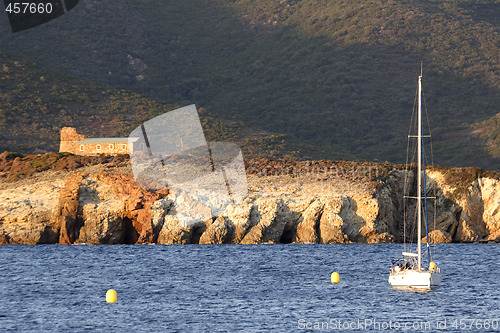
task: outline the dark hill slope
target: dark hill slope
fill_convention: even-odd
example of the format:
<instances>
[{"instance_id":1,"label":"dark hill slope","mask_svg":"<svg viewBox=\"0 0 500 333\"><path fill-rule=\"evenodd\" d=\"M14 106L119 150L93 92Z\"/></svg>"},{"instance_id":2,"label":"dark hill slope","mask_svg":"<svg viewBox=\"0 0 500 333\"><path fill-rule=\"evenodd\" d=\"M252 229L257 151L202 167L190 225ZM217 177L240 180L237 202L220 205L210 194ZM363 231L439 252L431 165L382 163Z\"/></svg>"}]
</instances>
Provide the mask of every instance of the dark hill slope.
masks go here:
<instances>
[{"instance_id":1,"label":"dark hill slope","mask_svg":"<svg viewBox=\"0 0 500 333\"><path fill-rule=\"evenodd\" d=\"M424 60L424 85L435 142L436 163L447 165L474 165L498 169L499 164L480 137L472 135L472 124L491 118L497 113L500 102L499 63L498 4L488 1L343 1L293 0L177 1L173 2L117 0L102 2L86 0L69 14L36 29L12 35L4 24L0 40L2 47L85 78L172 101L181 105L194 102L223 117L243 121L244 125L275 133L286 133L291 139L287 149L298 150L301 157L328 158L344 156L402 162L420 60Z\"/></svg>"},{"instance_id":2,"label":"dark hill slope","mask_svg":"<svg viewBox=\"0 0 500 333\"><path fill-rule=\"evenodd\" d=\"M104 87L86 80L62 74L47 67L0 51L0 151L11 151L27 153L39 153L59 151L59 130L65 126L76 127L80 133L93 137L128 136L132 129L144 121L178 107L160 100L151 99L132 92ZM293 158L297 156L287 142L285 135L273 135L243 127L240 122L219 119L204 109L199 109L199 115L207 141L232 141L241 145L247 158L256 157Z\"/></svg>"},{"instance_id":3,"label":"dark hill slope","mask_svg":"<svg viewBox=\"0 0 500 333\"><path fill-rule=\"evenodd\" d=\"M174 106L145 98L137 94L115 89L109 89L85 80L62 74L21 58L0 52L0 150L38 153L58 150L60 128L64 126L72 126L77 128L84 134L92 136L126 136L139 122L172 109Z\"/></svg>"}]
</instances>

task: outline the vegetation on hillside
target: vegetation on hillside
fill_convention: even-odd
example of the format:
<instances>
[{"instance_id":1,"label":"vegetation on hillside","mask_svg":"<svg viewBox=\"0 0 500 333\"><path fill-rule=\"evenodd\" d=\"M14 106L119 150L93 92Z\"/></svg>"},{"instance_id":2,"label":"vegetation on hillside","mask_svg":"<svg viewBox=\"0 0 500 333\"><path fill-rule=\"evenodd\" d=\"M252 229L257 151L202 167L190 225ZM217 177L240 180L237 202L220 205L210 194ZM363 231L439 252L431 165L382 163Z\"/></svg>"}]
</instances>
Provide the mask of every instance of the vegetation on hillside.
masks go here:
<instances>
[{"instance_id":1,"label":"vegetation on hillside","mask_svg":"<svg viewBox=\"0 0 500 333\"><path fill-rule=\"evenodd\" d=\"M0 180L9 182L18 180L47 170L60 171L70 171L78 169L85 166L104 164L111 166L122 166L128 164L128 156L123 155L115 156L77 156L66 153L50 153L39 155L22 154L10 152L3 152L0 156Z\"/></svg>"},{"instance_id":2,"label":"vegetation on hillside","mask_svg":"<svg viewBox=\"0 0 500 333\"><path fill-rule=\"evenodd\" d=\"M480 138L489 138L499 127L486 127L484 137L473 136L471 124L489 119L497 113L500 105L498 3L485 0L326 1L322 0L195 0L191 1L113 0L102 2L85 0L68 14L43 26L18 34L9 34L7 26L0 26L2 48L91 80L183 105L194 103L205 108L218 119L226 119L226 126L236 125L238 135L250 127L253 133L266 133L267 139L249 136L255 146L270 146L260 152L304 158L348 158L397 162L403 162L407 130L420 63L424 59L424 86L434 140L436 163L444 165L476 165L498 170L500 162ZM123 113L111 111L115 117L123 117L128 124L137 123L141 103L117 102ZM117 101L104 95L104 100L79 100L76 104L88 103L101 106L106 115L106 103ZM67 113L76 120L85 116L74 106ZM54 131L43 121L37 131ZM99 125L113 123L114 119L103 117ZM23 110L31 115L30 105L24 105ZM125 92L136 102L136 95ZM26 124L32 133L35 125ZM12 144L18 141L15 135Z\"/></svg>"},{"instance_id":3,"label":"vegetation on hillside","mask_svg":"<svg viewBox=\"0 0 500 333\"><path fill-rule=\"evenodd\" d=\"M157 115L173 109L175 106L145 98L137 94L115 89L108 89L85 80L65 75L21 58L0 52L0 125L0 150L38 153L58 150L60 128L64 126L74 126L84 135L109 137L118 136L127 136L131 130L141 122Z\"/></svg>"},{"instance_id":4,"label":"vegetation on hillside","mask_svg":"<svg viewBox=\"0 0 500 333\"><path fill-rule=\"evenodd\" d=\"M136 126L145 121L176 108L177 106L122 90L106 88L88 81L65 75L32 62L0 52L1 73L0 82L0 151L15 151L23 153L42 153L50 151L58 151L59 141L59 130L65 126L73 126L81 133L91 137L104 137L127 136ZM243 138L239 132L245 125L241 122L220 120L201 107L199 114L207 141L230 141L243 144L245 156L252 157L264 155L273 158L282 158L289 155L288 150L276 145L271 153L266 145L260 145L264 142L274 142L276 136L256 133ZM282 142L286 141L286 135L281 135Z\"/></svg>"},{"instance_id":5,"label":"vegetation on hillside","mask_svg":"<svg viewBox=\"0 0 500 333\"><path fill-rule=\"evenodd\" d=\"M474 125L475 133L481 137L486 142L491 155L497 158L500 158L500 113L497 113L496 115L489 119L483 121Z\"/></svg>"}]
</instances>

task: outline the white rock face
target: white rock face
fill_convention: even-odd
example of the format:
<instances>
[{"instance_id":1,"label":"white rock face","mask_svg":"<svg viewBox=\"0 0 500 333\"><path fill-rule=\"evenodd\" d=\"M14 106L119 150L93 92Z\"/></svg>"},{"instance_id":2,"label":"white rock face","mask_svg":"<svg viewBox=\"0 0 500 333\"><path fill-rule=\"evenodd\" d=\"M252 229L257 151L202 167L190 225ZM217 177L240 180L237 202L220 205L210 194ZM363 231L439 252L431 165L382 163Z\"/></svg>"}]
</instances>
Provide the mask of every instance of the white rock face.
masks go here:
<instances>
[{"instance_id":1,"label":"white rock face","mask_svg":"<svg viewBox=\"0 0 500 333\"><path fill-rule=\"evenodd\" d=\"M478 184L481 190L481 200L483 204L483 213L482 217L484 222L486 226L487 233L489 234L488 239L493 240L500 240L500 190L499 181L493 179L485 178L481 178L478 180Z\"/></svg>"},{"instance_id":2,"label":"white rock face","mask_svg":"<svg viewBox=\"0 0 500 333\"><path fill-rule=\"evenodd\" d=\"M79 211L83 224L79 231L79 236L75 243L96 244L118 244L123 242L125 229L123 222L125 202L123 197L119 197L111 188L110 186L102 183L94 175L90 175L83 179L80 185L79 194Z\"/></svg>"},{"instance_id":3,"label":"white rock face","mask_svg":"<svg viewBox=\"0 0 500 333\"><path fill-rule=\"evenodd\" d=\"M405 236L403 225L404 220L402 199L404 171L394 169L381 181L375 182L365 178L348 177L343 173L326 175L301 174L269 176L248 175L249 195L240 205L231 205L217 217L182 227L176 214L172 197L163 197L140 190L135 183L124 176L117 176L120 184L113 184L113 176L89 173L66 184L72 173L50 172L21 181L0 183L0 244L35 244L60 242L61 222L56 213L72 209L74 216L68 216L74 231L70 242L96 244L112 244L138 238L137 234L142 230L144 242L154 242L162 244L245 244L298 242L302 243L401 242ZM476 178L466 186L449 183L445 171L428 171L427 191L436 195L436 210L431 203L428 208L429 216L436 216L436 223L430 225L431 239L439 242L458 241L500 240L500 181L492 178ZM150 206L143 204L149 195ZM407 229L410 224L407 217ZM68 201L73 196L73 203Z\"/></svg>"},{"instance_id":4,"label":"white rock face","mask_svg":"<svg viewBox=\"0 0 500 333\"><path fill-rule=\"evenodd\" d=\"M449 233L454 241L468 242L482 240L500 240L500 180L489 178L478 178L473 181L465 188L459 188L454 184L447 183L445 177L442 173L434 171L429 173L429 177L433 179L440 190L439 195L438 202L441 212L437 219L438 228Z\"/></svg>"},{"instance_id":5,"label":"white rock face","mask_svg":"<svg viewBox=\"0 0 500 333\"><path fill-rule=\"evenodd\" d=\"M58 226L54 225L52 219L54 212L58 206L60 189L64 183L64 179L52 179L38 179L33 182L23 181L3 185L0 189L0 236L4 235L8 242L14 244L29 244L52 243L57 242L57 232Z\"/></svg>"}]
</instances>

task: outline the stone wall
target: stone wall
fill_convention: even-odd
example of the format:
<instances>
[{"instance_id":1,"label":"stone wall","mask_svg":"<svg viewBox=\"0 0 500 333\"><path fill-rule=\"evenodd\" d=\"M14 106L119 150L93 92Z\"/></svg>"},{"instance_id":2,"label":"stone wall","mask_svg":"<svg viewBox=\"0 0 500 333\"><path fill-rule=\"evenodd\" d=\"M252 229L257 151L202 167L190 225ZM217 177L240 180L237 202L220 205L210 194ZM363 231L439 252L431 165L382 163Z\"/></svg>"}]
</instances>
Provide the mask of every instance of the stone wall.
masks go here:
<instances>
[{"instance_id":1,"label":"stone wall","mask_svg":"<svg viewBox=\"0 0 500 333\"><path fill-rule=\"evenodd\" d=\"M75 144L76 154L81 155L94 155L103 154L107 155L128 154L133 150L133 143L87 143L83 144ZM83 145L83 150L81 150L82 148Z\"/></svg>"},{"instance_id":2,"label":"stone wall","mask_svg":"<svg viewBox=\"0 0 500 333\"><path fill-rule=\"evenodd\" d=\"M67 152L75 154L80 154L76 151L78 150L76 143L86 138L84 135L78 134L75 128L71 127L62 127L60 134L60 147L59 152Z\"/></svg>"}]
</instances>

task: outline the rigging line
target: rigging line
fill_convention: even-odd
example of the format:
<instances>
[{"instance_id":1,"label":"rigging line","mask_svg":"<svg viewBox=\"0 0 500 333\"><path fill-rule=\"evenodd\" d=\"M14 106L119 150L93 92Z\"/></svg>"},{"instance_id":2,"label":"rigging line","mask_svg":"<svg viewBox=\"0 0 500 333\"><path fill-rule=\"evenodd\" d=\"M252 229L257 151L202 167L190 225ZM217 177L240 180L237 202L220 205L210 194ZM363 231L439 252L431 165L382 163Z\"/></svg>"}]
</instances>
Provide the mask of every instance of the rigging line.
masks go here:
<instances>
[{"instance_id":1,"label":"rigging line","mask_svg":"<svg viewBox=\"0 0 500 333\"><path fill-rule=\"evenodd\" d=\"M424 139L422 137L422 144L423 164L423 168L424 188L424 202L425 212L426 232L426 243L428 254L428 258L430 263L430 254L429 237L428 218L427 199L427 195L426 182L427 184L426 177L426 167L425 169L426 162L426 158L424 146Z\"/></svg>"},{"instance_id":2,"label":"rigging line","mask_svg":"<svg viewBox=\"0 0 500 333\"><path fill-rule=\"evenodd\" d=\"M410 229L410 233L409 238L410 242L409 247L409 252L413 252L411 245L415 245L414 242L415 238L416 238L415 234L416 228L417 214L417 210L415 206L413 217L413 222Z\"/></svg>"},{"instance_id":3,"label":"rigging line","mask_svg":"<svg viewBox=\"0 0 500 333\"><path fill-rule=\"evenodd\" d=\"M412 140L411 163L411 165L416 165L417 161L416 160L417 156L418 140ZM414 127L413 129L414 133L417 133L418 131L418 127L417 122L416 120L413 126ZM416 109L414 117L417 118ZM416 166L415 167L416 169Z\"/></svg>"},{"instance_id":4,"label":"rigging line","mask_svg":"<svg viewBox=\"0 0 500 333\"><path fill-rule=\"evenodd\" d=\"M424 153L424 168L425 166L424 175L425 176L424 183L424 187L426 199L425 204L425 211L426 223L427 235L429 231L428 212L427 199L434 199L433 224L433 230L436 230L436 203L438 198L436 196L436 186L432 186L432 183L429 183L429 190L432 189L433 195L432 197L427 196L428 191L427 186L427 170L429 166L428 161L428 154ZM428 236L428 242L427 247L429 248L430 244L432 244L432 251L429 251L430 253L429 259L431 259L432 255L435 251L436 244L435 242L431 242Z\"/></svg>"},{"instance_id":5,"label":"rigging line","mask_svg":"<svg viewBox=\"0 0 500 333\"><path fill-rule=\"evenodd\" d=\"M406 252L406 213L407 215L406 208L406 200L404 197L405 196L407 191L408 175L409 171L408 166L408 158L409 150L410 138L408 138L407 141L407 150L405 167L404 174L404 179L403 198L403 225L404 233L403 238L404 248Z\"/></svg>"},{"instance_id":6,"label":"rigging line","mask_svg":"<svg viewBox=\"0 0 500 333\"><path fill-rule=\"evenodd\" d=\"M428 217L427 203L426 174L426 164L425 145L424 143L425 141L423 137L420 138L421 141L422 149L421 155L422 153L422 160L424 188L424 204L425 216L426 238L426 242L427 252L429 261L430 263L430 253L429 238ZM423 135L423 127L422 125L422 130L421 128L422 133L419 133L419 135ZM422 193L419 193L419 198L421 194ZM421 121L423 122L423 118Z\"/></svg>"},{"instance_id":7,"label":"rigging line","mask_svg":"<svg viewBox=\"0 0 500 333\"><path fill-rule=\"evenodd\" d=\"M429 116L426 104L425 94L423 90L422 91L422 97L424 105L424 111L425 109L427 123L429 134L431 160L431 164L429 164L433 167L434 166L433 151L433 144L431 128L430 123ZM436 230L436 226L437 206L437 200L434 201L434 206L433 223L434 225L433 230ZM436 199L437 197L437 184L436 182L436 186L433 187L433 195ZM433 253L436 253L436 242L433 242Z\"/></svg>"},{"instance_id":8,"label":"rigging line","mask_svg":"<svg viewBox=\"0 0 500 333\"><path fill-rule=\"evenodd\" d=\"M403 200L403 227L404 231L403 236L404 249L406 252L406 229L407 217L406 200L404 196L407 195L408 185L408 180L409 166L408 159L409 161L410 143L410 137L412 129L413 120L416 108L417 100L418 89L417 89L414 100L412 111L412 115L410 119L410 122L407 141L406 159L405 168L404 179Z\"/></svg>"},{"instance_id":9,"label":"rigging line","mask_svg":"<svg viewBox=\"0 0 500 333\"><path fill-rule=\"evenodd\" d=\"M426 117L428 128L430 140L431 159L431 166L434 166L433 153L432 136L430 124L429 117L426 105L425 95L423 89L422 91L422 97L424 105L424 109L426 114Z\"/></svg>"},{"instance_id":10,"label":"rigging line","mask_svg":"<svg viewBox=\"0 0 500 333\"><path fill-rule=\"evenodd\" d=\"M434 230L436 230L436 218L437 204L437 200L434 200ZM436 242L433 242L433 254L437 253L436 252ZM436 191L435 187L434 186L434 191Z\"/></svg>"}]
</instances>

